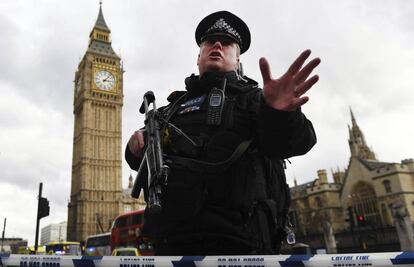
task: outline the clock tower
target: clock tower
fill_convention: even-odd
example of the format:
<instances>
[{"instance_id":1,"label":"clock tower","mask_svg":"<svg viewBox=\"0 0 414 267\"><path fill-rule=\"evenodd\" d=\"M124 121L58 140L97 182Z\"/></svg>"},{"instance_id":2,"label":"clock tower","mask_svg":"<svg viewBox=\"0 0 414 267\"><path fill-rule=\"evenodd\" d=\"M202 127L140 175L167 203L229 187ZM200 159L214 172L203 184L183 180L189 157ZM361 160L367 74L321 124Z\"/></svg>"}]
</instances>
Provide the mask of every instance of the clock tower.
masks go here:
<instances>
[{"instance_id":1,"label":"clock tower","mask_svg":"<svg viewBox=\"0 0 414 267\"><path fill-rule=\"evenodd\" d=\"M121 59L112 49L110 31L103 17L102 8L100 3L98 18L90 34L88 49L79 64L75 74L74 87L74 126L72 172L70 201L68 205L68 217L67 240L72 241L84 241L87 236L108 231L114 218L123 211L122 195L121 162L122 153L121 142L121 120L123 100L123 71Z\"/></svg>"}]
</instances>

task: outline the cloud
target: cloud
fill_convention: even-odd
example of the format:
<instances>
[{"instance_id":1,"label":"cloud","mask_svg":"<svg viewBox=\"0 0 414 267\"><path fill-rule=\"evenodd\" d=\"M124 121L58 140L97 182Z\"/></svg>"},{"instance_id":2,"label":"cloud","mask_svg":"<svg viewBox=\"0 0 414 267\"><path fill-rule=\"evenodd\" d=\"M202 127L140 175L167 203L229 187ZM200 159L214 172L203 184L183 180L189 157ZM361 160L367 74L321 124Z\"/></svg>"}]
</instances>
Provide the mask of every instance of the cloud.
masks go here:
<instances>
[{"instance_id":1,"label":"cloud","mask_svg":"<svg viewBox=\"0 0 414 267\"><path fill-rule=\"evenodd\" d=\"M2 210L2 215L8 218L7 236L13 235L17 237L23 237L33 240L36 215L38 187L40 182L44 183L43 196L49 198L52 217L59 216L62 221L62 215L66 216L67 199L69 195L70 177L71 143L72 132L71 121L67 121L61 114L52 109L48 109L34 103L20 94L18 90L6 90L2 95L0 102L0 133L1 143L0 166L2 177L0 189L0 206ZM14 88L13 86L0 83L0 87Z\"/></svg>"}]
</instances>

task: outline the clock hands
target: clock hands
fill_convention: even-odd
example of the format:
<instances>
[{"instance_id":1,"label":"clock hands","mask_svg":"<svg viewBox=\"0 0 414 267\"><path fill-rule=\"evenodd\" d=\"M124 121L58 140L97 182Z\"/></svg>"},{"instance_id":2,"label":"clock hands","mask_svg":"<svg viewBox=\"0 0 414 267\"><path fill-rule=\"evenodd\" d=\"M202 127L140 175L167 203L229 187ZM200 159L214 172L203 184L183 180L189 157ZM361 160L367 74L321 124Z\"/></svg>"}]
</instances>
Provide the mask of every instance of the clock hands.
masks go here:
<instances>
[{"instance_id":1,"label":"clock hands","mask_svg":"<svg viewBox=\"0 0 414 267\"><path fill-rule=\"evenodd\" d=\"M106 82L109 78L109 81L112 81L113 80L111 76L107 76L104 80L103 78L103 82Z\"/></svg>"}]
</instances>

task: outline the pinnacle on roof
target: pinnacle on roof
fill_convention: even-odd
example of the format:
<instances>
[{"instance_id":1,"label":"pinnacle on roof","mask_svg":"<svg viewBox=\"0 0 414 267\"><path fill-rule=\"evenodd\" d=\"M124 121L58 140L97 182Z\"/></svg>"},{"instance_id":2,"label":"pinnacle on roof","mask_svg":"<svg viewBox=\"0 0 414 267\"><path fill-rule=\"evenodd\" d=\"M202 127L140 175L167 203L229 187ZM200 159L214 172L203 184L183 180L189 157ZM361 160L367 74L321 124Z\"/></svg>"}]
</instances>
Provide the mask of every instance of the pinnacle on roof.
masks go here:
<instances>
[{"instance_id":1,"label":"pinnacle on roof","mask_svg":"<svg viewBox=\"0 0 414 267\"><path fill-rule=\"evenodd\" d=\"M351 107L349 107L351 116L352 126L356 126L357 125L356 122L353 112Z\"/></svg>"},{"instance_id":2,"label":"pinnacle on roof","mask_svg":"<svg viewBox=\"0 0 414 267\"><path fill-rule=\"evenodd\" d=\"M356 122L356 120L351 108L350 107L350 112L352 123L352 129L348 124L349 134L349 140L348 140L351 150L351 154L357 156L362 159L371 160L377 160L374 153L368 146L365 140L364 135L362 131L359 127Z\"/></svg>"},{"instance_id":3,"label":"pinnacle on roof","mask_svg":"<svg viewBox=\"0 0 414 267\"><path fill-rule=\"evenodd\" d=\"M106 23L103 15L102 8L102 2L100 2L99 13L95 24L89 36L90 38L88 48L88 52L96 53L107 56L113 57L119 59L119 58L113 50L111 44L111 39L110 34L111 32Z\"/></svg>"},{"instance_id":4,"label":"pinnacle on roof","mask_svg":"<svg viewBox=\"0 0 414 267\"><path fill-rule=\"evenodd\" d=\"M107 25L104 18L102 10L102 1L100 1L100 5L98 17L95 24L95 28L97 28L105 31L110 32L110 30Z\"/></svg>"},{"instance_id":5,"label":"pinnacle on roof","mask_svg":"<svg viewBox=\"0 0 414 267\"><path fill-rule=\"evenodd\" d=\"M131 173L130 173L128 185L128 189L132 189L133 185L133 178Z\"/></svg>"}]
</instances>

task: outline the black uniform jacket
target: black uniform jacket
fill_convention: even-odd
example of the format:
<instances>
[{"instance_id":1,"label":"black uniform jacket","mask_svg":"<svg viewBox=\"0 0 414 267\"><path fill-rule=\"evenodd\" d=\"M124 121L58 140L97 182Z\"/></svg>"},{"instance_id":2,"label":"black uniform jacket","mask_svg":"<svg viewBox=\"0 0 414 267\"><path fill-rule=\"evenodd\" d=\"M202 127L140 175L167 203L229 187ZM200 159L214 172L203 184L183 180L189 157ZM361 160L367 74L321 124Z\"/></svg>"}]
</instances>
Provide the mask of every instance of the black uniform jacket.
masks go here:
<instances>
[{"instance_id":1,"label":"black uniform jacket","mask_svg":"<svg viewBox=\"0 0 414 267\"><path fill-rule=\"evenodd\" d=\"M180 107L169 120L192 139L193 143L173 131L169 131L169 136L164 146L164 153L209 162L219 162L227 160L241 142L252 139L249 151L255 150L262 155L275 159L283 159L304 154L309 151L316 142L316 137L311 123L299 109L292 112L279 111L269 107L264 102L262 92L256 82L246 77L241 79L233 72L228 73L205 73L201 79L194 74L186 79L187 94L180 103ZM254 199L254 183L255 169L250 154L246 152L225 170L213 174L170 166L171 170L167 185L163 190L162 204L163 208L161 214L156 215L146 212L145 217L145 230L158 245L159 254L169 253L174 254L171 250L162 250L166 247L180 247L179 243L194 250L198 245L199 250L184 251L180 250L176 254L187 255L200 253L229 254L248 253L252 245L246 226ZM213 87L221 88L224 75L228 81L225 89L226 99L220 127L206 124L209 102L209 93ZM127 147L125 153L126 159L132 169L137 170L141 159L134 157ZM211 243L217 245L218 250L205 248ZM237 246L241 250L234 250Z\"/></svg>"}]
</instances>

